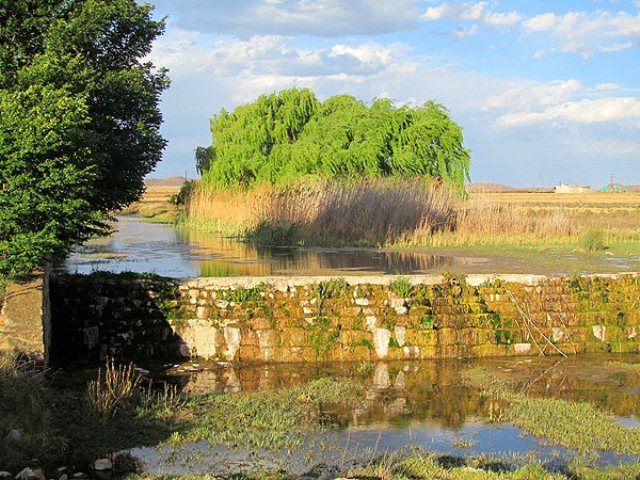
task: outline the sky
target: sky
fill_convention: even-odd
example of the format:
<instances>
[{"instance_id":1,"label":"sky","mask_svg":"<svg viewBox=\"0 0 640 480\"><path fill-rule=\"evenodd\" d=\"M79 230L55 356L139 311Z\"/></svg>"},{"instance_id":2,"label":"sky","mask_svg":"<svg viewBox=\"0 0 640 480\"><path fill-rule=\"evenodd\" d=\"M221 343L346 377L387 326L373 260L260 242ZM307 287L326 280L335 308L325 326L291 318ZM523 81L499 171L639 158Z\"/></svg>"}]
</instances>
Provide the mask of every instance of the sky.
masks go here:
<instances>
[{"instance_id":1,"label":"sky","mask_svg":"<svg viewBox=\"0 0 640 480\"><path fill-rule=\"evenodd\" d=\"M559 182L587 184L598 188L608 183L610 173L622 184L640 184L640 0L487 1L387 0L155 0L155 16L166 17L167 31L157 42L150 58L157 66L168 67L173 86L163 95L162 108L165 121L162 131L170 144L152 177L194 175L194 147L211 145L209 119L223 108L229 110L260 95L292 87L311 87L321 99L346 92L366 102L384 96L399 104L419 105L431 99L444 105L462 128L472 157L471 180L475 182L495 182L518 186L550 186Z\"/></svg>"}]
</instances>

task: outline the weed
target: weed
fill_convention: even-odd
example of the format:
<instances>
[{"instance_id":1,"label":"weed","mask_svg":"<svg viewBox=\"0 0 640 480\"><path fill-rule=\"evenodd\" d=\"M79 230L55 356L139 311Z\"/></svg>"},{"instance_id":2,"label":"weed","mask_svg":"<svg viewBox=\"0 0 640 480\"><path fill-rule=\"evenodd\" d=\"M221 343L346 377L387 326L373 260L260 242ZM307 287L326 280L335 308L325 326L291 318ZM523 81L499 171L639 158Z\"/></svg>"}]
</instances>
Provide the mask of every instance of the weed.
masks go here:
<instances>
[{"instance_id":1,"label":"weed","mask_svg":"<svg viewBox=\"0 0 640 480\"><path fill-rule=\"evenodd\" d=\"M239 287L233 290L229 290L222 292L221 299L226 301L239 303L246 302L258 302L263 299L262 294L262 289L259 285L255 287L249 288Z\"/></svg>"},{"instance_id":2,"label":"weed","mask_svg":"<svg viewBox=\"0 0 640 480\"><path fill-rule=\"evenodd\" d=\"M340 327L339 325L333 330L331 322L326 316L319 315L311 327L312 332L309 336L309 344L319 357L320 356L327 354L340 336Z\"/></svg>"},{"instance_id":3,"label":"weed","mask_svg":"<svg viewBox=\"0 0 640 480\"><path fill-rule=\"evenodd\" d=\"M433 330L435 327L433 317L429 316L424 316L420 321L420 327L424 329Z\"/></svg>"},{"instance_id":4,"label":"weed","mask_svg":"<svg viewBox=\"0 0 640 480\"><path fill-rule=\"evenodd\" d=\"M411 298L413 291L413 287L408 278L404 277L400 277L391 284L391 288L393 292L401 298Z\"/></svg>"},{"instance_id":5,"label":"weed","mask_svg":"<svg viewBox=\"0 0 640 480\"><path fill-rule=\"evenodd\" d=\"M603 231L599 229L590 229L581 236L579 240L579 247L584 251L593 253L603 251L607 249L605 242L605 235Z\"/></svg>"},{"instance_id":6,"label":"weed","mask_svg":"<svg viewBox=\"0 0 640 480\"><path fill-rule=\"evenodd\" d=\"M605 451L614 451L619 453L636 455L640 453L640 430L626 427L615 421L611 414L601 411L590 403L569 401L561 399L531 397L511 389L508 385L493 378L489 372L481 367L465 372L466 381L485 390L486 394L494 396L507 402L506 420L523 429L530 434L547 438L549 442L569 448L574 448L582 452Z\"/></svg>"},{"instance_id":7,"label":"weed","mask_svg":"<svg viewBox=\"0 0 640 480\"><path fill-rule=\"evenodd\" d=\"M121 365L116 366L113 359L108 359L104 369L100 368L98 372L98 378L89 382L87 389L88 400L92 410L103 420L113 417L118 411L133 407L132 398L137 389L140 384L140 376L135 372L133 364Z\"/></svg>"},{"instance_id":8,"label":"weed","mask_svg":"<svg viewBox=\"0 0 640 480\"><path fill-rule=\"evenodd\" d=\"M326 299L339 297L339 296L344 294L348 290L348 286L347 282L343 279L331 279L326 281L320 282L316 287L315 292L317 297L321 302Z\"/></svg>"}]
</instances>

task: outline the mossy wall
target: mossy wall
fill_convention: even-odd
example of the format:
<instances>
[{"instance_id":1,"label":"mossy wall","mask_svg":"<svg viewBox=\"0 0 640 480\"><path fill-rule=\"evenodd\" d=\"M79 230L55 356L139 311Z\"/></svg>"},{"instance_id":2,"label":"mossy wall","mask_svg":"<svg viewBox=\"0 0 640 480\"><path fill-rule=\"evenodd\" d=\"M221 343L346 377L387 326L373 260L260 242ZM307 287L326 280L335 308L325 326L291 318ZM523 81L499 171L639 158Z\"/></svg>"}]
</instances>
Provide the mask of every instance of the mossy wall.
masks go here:
<instances>
[{"instance_id":1,"label":"mossy wall","mask_svg":"<svg viewBox=\"0 0 640 480\"><path fill-rule=\"evenodd\" d=\"M257 279L193 279L181 281L158 277L97 274L89 276L57 276L52 282L53 357L97 361L108 356L138 360L154 358L189 357L248 362L301 362L501 356L596 352L638 352L640 325L640 277L634 274L590 277L476 276L357 277L346 279L309 278Z\"/></svg>"}]
</instances>

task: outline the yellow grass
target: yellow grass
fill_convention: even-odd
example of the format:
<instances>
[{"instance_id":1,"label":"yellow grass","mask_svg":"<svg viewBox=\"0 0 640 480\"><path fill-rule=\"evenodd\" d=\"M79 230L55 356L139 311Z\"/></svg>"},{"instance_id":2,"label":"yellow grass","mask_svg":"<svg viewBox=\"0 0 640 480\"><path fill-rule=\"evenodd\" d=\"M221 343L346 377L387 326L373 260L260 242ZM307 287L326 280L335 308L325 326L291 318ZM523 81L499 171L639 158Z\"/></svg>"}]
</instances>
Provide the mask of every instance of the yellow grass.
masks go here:
<instances>
[{"instance_id":1,"label":"yellow grass","mask_svg":"<svg viewBox=\"0 0 640 480\"><path fill-rule=\"evenodd\" d=\"M224 191L215 191L204 188L197 189L187 205L187 217L195 222L214 225L217 230L228 234L249 235L258 232L282 230L295 230L297 241L308 244L345 243L352 244L379 244L405 241L416 236L430 236L433 232L454 228L456 195L451 190L434 186L423 181L390 179L353 182L328 181L308 182L286 186L260 185L248 190Z\"/></svg>"},{"instance_id":2,"label":"yellow grass","mask_svg":"<svg viewBox=\"0 0 640 480\"><path fill-rule=\"evenodd\" d=\"M119 213L125 215L138 215L149 220L163 222L172 222L175 218L176 210L171 202L171 198L179 192L181 186L148 186L141 200L133 204Z\"/></svg>"}]
</instances>

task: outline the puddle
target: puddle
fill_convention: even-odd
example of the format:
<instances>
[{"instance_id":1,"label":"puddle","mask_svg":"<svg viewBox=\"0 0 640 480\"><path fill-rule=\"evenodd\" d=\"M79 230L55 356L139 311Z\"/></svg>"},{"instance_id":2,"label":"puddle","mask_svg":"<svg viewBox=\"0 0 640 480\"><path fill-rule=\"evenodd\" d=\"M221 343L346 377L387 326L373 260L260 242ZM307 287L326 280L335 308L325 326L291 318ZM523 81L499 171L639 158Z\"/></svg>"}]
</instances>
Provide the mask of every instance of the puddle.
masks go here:
<instances>
[{"instance_id":1,"label":"puddle","mask_svg":"<svg viewBox=\"0 0 640 480\"><path fill-rule=\"evenodd\" d=\"M133 455L143 460L147 472L160 475L228 474L258 466L273 469L285 468L292 473L302 474L319 463L347 468L350 463L362 464L375 457L405 448L418 446L435 453L456 456L484 455L502 458L534 454L543 463L563 464L575 456L576 452L548 444L542 439L525 434L522 430L504 422L504 404L462 383L461 371L470 367L483 366L513 385L514 389L538 396L548 396L592 403L613 414L618 421L632 429L640 426L640 376L605 367L606 360L633 361L635 356L593 355L560 360L546 357L522 359L453 360L410 362L383 362L372 364L274 365L203 365L204 370L197 372L174 371L157 377L177 384L190 395L218 392L236 392L270 388L294 387L315 379L329 376L359 382L364 388L355 405L326 405L322 412L336 428L313 438L304 455L297 453L250 452L202 443L192 443L177 449L144 447L132 450ZM598 463L603 465L634 461L639 458L601 452Z\"/></svg>"}]
</instances>

